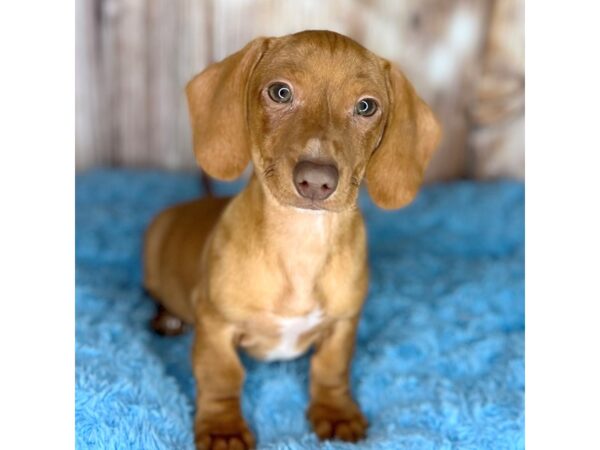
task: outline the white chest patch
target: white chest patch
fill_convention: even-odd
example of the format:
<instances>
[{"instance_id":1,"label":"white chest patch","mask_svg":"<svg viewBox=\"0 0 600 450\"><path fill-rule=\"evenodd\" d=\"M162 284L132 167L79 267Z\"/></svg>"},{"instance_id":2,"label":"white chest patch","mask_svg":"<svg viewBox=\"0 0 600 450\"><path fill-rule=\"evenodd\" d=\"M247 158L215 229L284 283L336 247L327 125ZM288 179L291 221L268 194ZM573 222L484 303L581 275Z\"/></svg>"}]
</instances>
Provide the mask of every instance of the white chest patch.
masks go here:
<instances>
[{"instance_id":1,"label":"white chest patch","mask_svg":"<svg viewBox=\"0 0 600 450\"><path fill-rule=\"evenodd\" d=\"M317 308L308 314L303 316L284 318L279 318L278 321L280 329L280 340L277 346L272 349L267 355L265 359L268 361L292 359L298 356L302 353L302 349L298 349L297 346L299 337L319 324L324 316L321 309Z\"/></svg>"}]
</instances>

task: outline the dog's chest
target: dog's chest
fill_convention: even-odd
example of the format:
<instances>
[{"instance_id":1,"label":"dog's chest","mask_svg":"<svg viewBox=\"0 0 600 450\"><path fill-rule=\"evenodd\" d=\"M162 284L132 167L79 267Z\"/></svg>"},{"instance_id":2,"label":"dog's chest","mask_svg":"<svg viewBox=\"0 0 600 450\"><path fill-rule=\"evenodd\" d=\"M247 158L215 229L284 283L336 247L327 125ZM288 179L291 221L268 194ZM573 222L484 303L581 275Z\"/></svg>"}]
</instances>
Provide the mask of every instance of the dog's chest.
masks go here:
<instances>
[{"instance_id":1,"label":"dog's chest","mask_svg":"<svg viewBox=\"0 0 600 450\"><path fill-rule=\"evenodd\" d=\"M281 276L281 297L278 301L281 310L295 311L303 313L313 309L316 303L315 291L326 264L331 245L327 231L327 224L325 218L321 215L304 213L286 225L287 231L281 236L277 245L277 266Z\"/></svg>"},{"instance_id":2,"label":"dog's chest","mask_svg":"<svg viewBox=\"0 0 600 450\"><path fill-rule=\"evenodd\" d=\"M277 257L269 272L278 274L272 278L265 295L270 298L265 318L262 336L254 336L252 347L262 347L258 351L265 360L281 360L294 358L304 353L314 340L325 321L323 299L319 297L319 283L327 261L330 242L327 235L325 220L317 215L304 214L286 225L286 232L281 234L271 241Z\"/></svg>"},{"instance_id":3,"label":"dog's chest","mask_svg":"<svg viewBox=\"0 0 600 450\"><path fill-rule=\"evenodd\" d=\"M278 341L275 347L271 348L266 355L265 360L282 360L295 358L305 351L304 345L301 345L301 338L314 329L323 321L323 313L320 308L316 308L309 313L303 316L291 317L281 317L274 319L279 332Z\"/></svg>"},{"instance_id":4,"label":"dog's chest","mask_svg":"<svg viewBox=\"0 0 600 450\"><path fill-rule=\"evenodd\" d=\"M323 321L323 311L317 298L316 288L324 259L319 243L313 240L307 243L308 248L296 249L282 258L281 264L284 280L283 288L276 304L276 311L281 311L284 315L275 316L274 321L278 336L278 343L267 353L266 360L292 359L300 355L305 349L302 340Z\"/></svg>"}]
</instances>

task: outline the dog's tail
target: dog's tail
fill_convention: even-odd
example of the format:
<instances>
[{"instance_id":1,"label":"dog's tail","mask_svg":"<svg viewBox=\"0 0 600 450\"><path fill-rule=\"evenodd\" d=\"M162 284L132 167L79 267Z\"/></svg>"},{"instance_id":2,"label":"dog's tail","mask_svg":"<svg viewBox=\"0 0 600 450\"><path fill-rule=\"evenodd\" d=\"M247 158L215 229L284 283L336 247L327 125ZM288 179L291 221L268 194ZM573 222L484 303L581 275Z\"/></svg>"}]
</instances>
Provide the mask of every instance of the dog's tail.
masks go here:
<instances>
[{"instance_id":1,"label":"dog's tail","mask_svg":"<svg viewBox=\"0 0 600 450\"><path fill-rule=\"evenodd\" d=\"M203 192L205 197L213 197L213 193L212 186L210 179L210 177L202 170L201 169L200 177L200 181Z\"/></svg>"}]
</instances>

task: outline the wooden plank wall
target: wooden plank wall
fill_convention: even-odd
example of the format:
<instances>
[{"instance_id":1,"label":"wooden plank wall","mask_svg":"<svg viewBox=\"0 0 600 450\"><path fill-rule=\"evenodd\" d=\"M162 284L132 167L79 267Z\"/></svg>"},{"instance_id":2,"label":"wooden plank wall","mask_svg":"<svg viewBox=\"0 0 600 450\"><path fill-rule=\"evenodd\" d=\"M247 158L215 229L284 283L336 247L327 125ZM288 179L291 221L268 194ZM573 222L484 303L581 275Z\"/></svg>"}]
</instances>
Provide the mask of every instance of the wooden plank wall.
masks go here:
<instances>
[{"instance_id":1,"label":"wooden plank wall","mask_svg":"<svg viewBox=\"0 0 600 450\"><path fill-rule=\"evenodd\" d=\"M158 167L170 169L194 168L195 164L191 150L190 132L183 89L188 80L207 65L239 49L254 37L261 35L277 36L305 29L330 29L350 36L375 52L399 64L441 118L445 128L443 146L429 172L430 179L449 178L468 175L470 162L467 145L469 129L469 103L474 97L493 0L204 0L81 0L76 2L76 163L78 170L99 166Z\"/></svg>"}]
</instances>

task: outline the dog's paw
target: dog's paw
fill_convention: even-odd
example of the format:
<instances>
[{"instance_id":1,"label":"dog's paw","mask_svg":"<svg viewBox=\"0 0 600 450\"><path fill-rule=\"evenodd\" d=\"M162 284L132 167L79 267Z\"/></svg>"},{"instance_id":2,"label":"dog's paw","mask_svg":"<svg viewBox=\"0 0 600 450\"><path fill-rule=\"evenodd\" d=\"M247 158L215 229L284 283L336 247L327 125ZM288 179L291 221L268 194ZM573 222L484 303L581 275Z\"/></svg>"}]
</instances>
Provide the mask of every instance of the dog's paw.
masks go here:
<instances>
[{"instance_id":1,"label":"dog's paw","mask_svg":"<svg viewBox=\"0 0 600 450\"><path fill-rule=\"evenodd\" d=\"M340 405L332 405L314 402L310 406L307 412L307 415L317 436L322 440L331 439L339 439L344 441L355 442L364 438L366 434L368 423L366 419L360 411L358 407L353 401L349 400L346 404Z\"/></svg>"},{"instance_id":2,"label":"dog's paw","mask_svg":"<svg viewBox=\"0 0 600 450\"><path fill-rule=\"evenodd\" d=\"M215 417L213 420L201 420L196 422L195 443L197 450L250 450L255 448L255 439L248 427L242 418L234 420L221 420Z\"/></svg>"},{"instance_id":3,"label":"dog's paw","mask_svg":"<svg viewBox=\"0 0 600 450\"><path fill-rule=\"evenodd\" d=\"M189 326L181 320L181 319L170 313L163 307L159 305L155 316L151 321L151 327L156 333L162 336L177 336L183 334L189 330Z\"/></svg>"}]
</instances>

